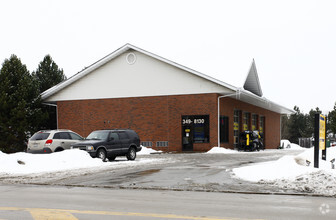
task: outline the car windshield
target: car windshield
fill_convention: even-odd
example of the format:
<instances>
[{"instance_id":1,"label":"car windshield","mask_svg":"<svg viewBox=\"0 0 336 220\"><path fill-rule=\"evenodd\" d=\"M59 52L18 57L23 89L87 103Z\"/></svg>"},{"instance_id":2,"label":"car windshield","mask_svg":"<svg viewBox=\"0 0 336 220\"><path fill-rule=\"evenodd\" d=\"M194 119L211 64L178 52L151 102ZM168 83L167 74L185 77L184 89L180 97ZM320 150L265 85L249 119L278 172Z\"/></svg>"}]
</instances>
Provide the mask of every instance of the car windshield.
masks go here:
<instances>
[{"instance_id":1,"label":"car windshield","mask_svg":"<svg viewBox=\"0 0 336 220\"><path fill-rule=\"evenodd\" d=\"M35 133L30 139L31 140L46 140L50 134L51 133L37 132L39 133Z\"/></svg>"},{"instance_id":2,"label":"car windshield","mask_svg":"<svg viewBox=\"0 0 336 220\"><path fill-rule=\"evenodd\" d=\"M91 140L106 140L108 137L109 131L94 131L88 135L86 139Z\"/></svg>"}]
</instances>

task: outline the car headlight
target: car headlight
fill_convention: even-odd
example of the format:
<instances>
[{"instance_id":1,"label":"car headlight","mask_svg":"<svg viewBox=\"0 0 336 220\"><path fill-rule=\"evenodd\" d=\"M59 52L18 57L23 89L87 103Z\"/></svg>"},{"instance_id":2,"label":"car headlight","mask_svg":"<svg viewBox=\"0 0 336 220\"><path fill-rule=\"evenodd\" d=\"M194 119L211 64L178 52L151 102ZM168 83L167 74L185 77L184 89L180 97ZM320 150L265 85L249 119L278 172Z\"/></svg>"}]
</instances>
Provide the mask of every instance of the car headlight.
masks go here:
<instances>
[{"instance_id":1,"label":"car headlight","mask_svg":"<svg viewBox=\"0 0 336 220\"><path fill-rule=\"evenodd\" d=\"M92 146L86 146L87 151L93 151L94 149L94 147Z\"/></svg>"}]
</instances>

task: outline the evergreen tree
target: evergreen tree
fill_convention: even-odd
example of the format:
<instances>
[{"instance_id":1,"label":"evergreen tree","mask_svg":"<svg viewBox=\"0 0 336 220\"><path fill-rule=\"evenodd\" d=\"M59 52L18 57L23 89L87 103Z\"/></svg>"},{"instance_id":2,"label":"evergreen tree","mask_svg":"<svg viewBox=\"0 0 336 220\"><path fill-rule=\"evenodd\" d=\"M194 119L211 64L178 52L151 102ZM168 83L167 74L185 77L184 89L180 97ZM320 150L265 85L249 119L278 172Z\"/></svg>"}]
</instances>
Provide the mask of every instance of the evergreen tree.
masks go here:
<instances>
[{"instance_id":1,"label":"evergreen tree","mask_svg":"<svg viewBox=\"0 0 336 220\"><path fill-rule=\"evenodd\" d=\"M286 115L282 115L284 116L281 116L281 139L289 139L290 137L289 130L290 116Z\"/></svg>"},{"instance_id":2,"label":"evergreen tree","mask_svg":"<svg viewBox=\"0 0 336 220\"><path fill-rule=\"evenodd\" d=\"M7 153L22 151L26 148L25 143L29 135L37 130L40 125L41 120L43 120L43 115L41 111L38 107L40 104L40 100L37 85L33 78L30 74L25 65L22 64L20 59L13 54L10 58L5 60L0 71L0 146L0 150Z\"/></svg>"},{"instance_id":3,"label":"evergreen tree","mask_svg":"<svg viewBox=\"0 0 336 220\"><path fill-rule=\"evenodd\" d=\"M293 143L297 143L298 145L298 138L303 137L305 136L306 128L307 121L305 116L302 112L301 114L299 107L295 106L294 105L295 114L291 115L289 122L289 126L288 130L289 134L289 141Z\"/></svg>"},{"instance_id":4,"label":"evergreen tree","mask_svg":"<svg viewBox=\"0 0 336 220\"><path fill-rule=\"evenodd\" d=\"M33 74L33 75L39 86L39 93L41 93L66 79L66 77L64 74L62 69L59 69L58 65L53 61L50 55L46 55L43 60L44 61L41 61L37 69ZM41 128L46 129L56 129L57 127L57 117L56 106L42 105L41 107L42 111L46 113L48 115L47 119L44 123Z\"/></svg>"},{"instance_id":5,"label":"evergreen tree","mask_svg":"<svg viewBox=\"0 0 336 220\"><path fill-rule=\"evenodd\" d=\"M335 136L336 132L336 102L333 109L333 110L329 112L328 117L328 130L330 130Z\"/></svg>"},{"instance_id":6,"label":"evergreen tree","mask_svg":"<svg viewBox=\"0 0 336 220\"><path fill-rule=\"evenodd\" d=\"M315 121L315 114L321 114L322 112L317 106L315 110L311 109L308 115L306 116L307 118L306 123L307 121L306 130L304 136L305 137L313 137L314 133Z\"/></svg>"},{"instance_id":7,"label":"evergreen tree","mask_svg":"<svg viewBox=\"0 0 336 220\"><path fill-rule=\"evenodd\" d=\"M39 83L39 89L40 93L41 93L59 83L67 79L63 72L63 69L59 69L58 65L53 61L51 56L50 55L46 55L43 60L44 61L41 61L37 69L33 74L33 75Z\"/></svg>"}]
</instances>

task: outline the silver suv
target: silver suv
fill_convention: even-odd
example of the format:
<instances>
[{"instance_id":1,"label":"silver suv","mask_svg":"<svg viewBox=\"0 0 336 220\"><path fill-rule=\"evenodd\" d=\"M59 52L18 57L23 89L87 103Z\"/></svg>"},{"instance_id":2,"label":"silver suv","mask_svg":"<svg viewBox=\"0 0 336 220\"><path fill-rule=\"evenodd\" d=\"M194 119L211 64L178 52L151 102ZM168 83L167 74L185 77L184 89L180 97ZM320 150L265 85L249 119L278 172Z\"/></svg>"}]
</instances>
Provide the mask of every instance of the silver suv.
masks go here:
<instances>
[{"instance_id":1,"label":"silver suv","mask_svg":"<svg viewBox=\"0 0 336 220\"><path fill-rule=\"evenodd\" d=\"M72 145L84 139L80 135L70 130L65 130L61 129L63 130L46 130L40 131L36 133L29 139L27 147L27 152L30 153L50 153L55 152L62 151L66 149L70 149L71 145Z\"/></svg>"}]
</instances>

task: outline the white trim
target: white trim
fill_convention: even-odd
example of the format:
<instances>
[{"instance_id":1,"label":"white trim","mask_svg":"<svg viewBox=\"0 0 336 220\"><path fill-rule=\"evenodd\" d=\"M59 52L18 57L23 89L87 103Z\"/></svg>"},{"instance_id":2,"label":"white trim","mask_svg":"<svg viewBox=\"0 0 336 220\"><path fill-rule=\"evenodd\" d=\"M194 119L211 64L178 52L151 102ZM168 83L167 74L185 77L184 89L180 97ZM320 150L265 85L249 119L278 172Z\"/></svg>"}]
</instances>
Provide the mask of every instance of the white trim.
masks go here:
<instances>
[{"instance_id":1,"label":"white trim","mask_svg":"<svg viewBox=\"0 0 336 220\"><path fill-rule=\"evenodd\" d=\"M96 69L107 63L116 57L130 49L134 50L149 56L166 63L191 73L195 75L215 83L219 85L227 88L233 91L237 91L237 88L231 85L201 73L191 69L159 56L129 44L127 44L113 52L80 72L75 75L71 77L67 80L43 92L41 95L42 100L44 100L66 87L90 73Z\"/></svg>"},{"instance_id":2,"label":"white trim","mask_svg":"<svg viewBox=\"0 0 336 220\"><path fill-rule=\"evenodd\" d=\"M68 86L69 86L78 80L102 66L123 53L129 50L133 50L144 54L158 60L190 73L214 83L227 89L231 91L236 94L236 99L263 108L282 114L291 114L295 111L286 108L248 91L231 85L216 79L204 74L191 69L159 56L139 48L130 44L125 44L125 45L108 55L99 60L75 75L66 80L43 92L41 95L42 100L45 100L56 93ZM256 79L260 90L261 91L259 79L256 71ZM254 59L250 69L256 70ZM227 92L223 93L217 93L223 95L227 95Z\"/></svg>"}]
</instances>

